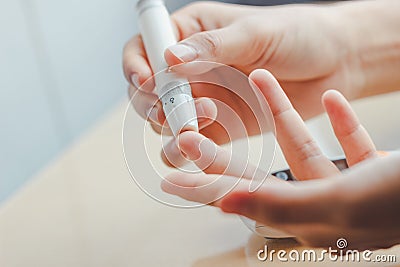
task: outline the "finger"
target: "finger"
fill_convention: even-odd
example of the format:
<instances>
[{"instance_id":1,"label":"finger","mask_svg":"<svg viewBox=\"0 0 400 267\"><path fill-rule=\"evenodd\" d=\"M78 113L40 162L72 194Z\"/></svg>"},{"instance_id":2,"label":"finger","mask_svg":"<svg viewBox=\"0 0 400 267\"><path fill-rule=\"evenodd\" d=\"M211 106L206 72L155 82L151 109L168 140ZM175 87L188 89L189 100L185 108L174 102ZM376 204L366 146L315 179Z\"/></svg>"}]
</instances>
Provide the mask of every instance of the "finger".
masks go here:
<instances>
[{"instance_id":1,"label":"finger","mask_svg":"<svg viewBox=\"0 0 400 267\"><path fill-rule=\"evenodd\" d=\"M178 136L178 146L188 159L192 160L202 171L208 174L222 174L251 180L257 175L259 179L266 177L267 173L260 170L249 162L247 158L242 158L232 155L231 151L225 149L217 145L209 139L199 133L193 132L184 132Z\"/></svg>"},{"instance_id":2,"label":"finger","mask_svg":"<svg viewBox=\"0 0 400 267\"><path fill-rule=\"evenodd\" d=\"M207 98L199 98L195 100L195 104L198 120L199 126L199 130L202 131L214 122L217 116L217 108L214 102ZM162 159L167 166L174 167L180 167L189 162L183 159L179 149L178 150L177 144L175 138L167 144L162 148L161 155ZM158 125L152 125L153 128L157 133L165 135L172 135L171 129L167 126L163 128ZM162 119L165 123L165 115L161 115L164 117ZM162 124L167 125L167 123Z\"/></svg>"},{"instance_id":3,"label":"finger","mask_svg":"<svg viewBox=\"0 0 400 267\"><path fill-rule=\"evenodd\" d=\"M178 10L171 15L171 19L179 34L180 40L188 37L198 32L211 30L227 26L240 15L238 13L251 12L255 8L245 8L227 4L214 2L200 2L196 1Z\"/></svg>"},{"instance_id":4,"label":"finger","mask_svg":"<svg viewBox=\"0 0 400 267\"><path fill-rule=\"evenodd\" d=\"M173 139L163 146L161 150L161 158L164 163L169 167L174 168L178 168L183 166L189 162L188 160L179 148L177 142L175 138L173 138Z\"/></svg>"},{"instance_id":5,"label":"finger","mask_svg":"<svg viewBox=\"0 0 400 267\"><path fill-rule=\"evenodd\" d=\"M154 83L151 78L153 74L153 72L147 59L147 56L142 39L140 35L135 36L125 45L123 55L123 65L124 73L125 77L130 84L138 88L147 81L148 85L143 88L150 91L154 88Z\"/></svg>"},{"instance_id":6,"label":"finger","mask_svg":"<svg viewBox=\"0 0 400 267\"><path fill-rule=\"evenodd\" d=\"M375 146L368 133L360 123L356 115L347 101L342 94L334 90L330 90L323 94L322 101L324 106L329 117L336 136L338 139L343 149L347 159L348 165L351 166L360 162L368 158L371 158L377 156L377 152Z\"/></svg>"},{"instance_id":7,"label":"finger","mask_svg":"<svg viewBox=\"0 0 400 267\"><path fill-rule=\"evenodd\" d=\"M234 177L218 175L195 174L173 173L165 178L161 183L161 187L164 192L175 195L187 200L199 203L208 204L212 204L216 206L220 206L220 199L236 187L244 188L248 182L247 180L234 178Z\"/></svg>"},{"instance_id":8,"label":"finger","mask_svg":"<svg viewBox=\"0 0 400 267\"><path fill-rule=\"evenodd\" d=\"M219 62L230 65L248 65L256 55L255 54L261 51L256 51L255 46L256 40L253 34L250 34L247 28L244 24L233 24L226 27L197 33L196 33L185 39L177 44L170 47L165 51L165 59L169 65L176 65L180 63L184 63L191 62L195 60Z\"/></svg>"},{"instance_id":9,"label":"finger","mask_svg":"<svg viewBox=\"0 0 400 267\"><path fill-rule=\"evenodd\" d=\"M228 24L234 19L238 17L235 15L243 10L239 8L222 4L196 3L187 6L177 11L171 16L171 20L174 31L178 40L186 38L195 33L218 28L223 27ZM129 83L137 87L141 85L152 76L153 72L147 59L147 56L141 36L137 35L130 40L125 46L123 56L123 62L124 74ZM220 11L217 11L224 5L223 17ZM220 14L217 16L211 15L213 14Z\"/></svg>"},{"instance_id":10,"label":"finger","mask_svg":"<svg viewBox=\"0 0 400 267\"><path fill-rule=\"evenodd\" d=\"M297 183L267 184L254 193L249 193L242 190L235 190L224 197L220 204L222 210L229 213L236 213L256 220L271 226L274 226L290 233L296 232L304 236L315 236L315 226L333 226L337 229L342 227L346 230L351 230L353 235L358 234L353 230L358 228L373 229L383 228L392 230L399 225L391 220L382 220L388 213L388 207L393 207L393 213L397 206L399 182L398 176L400 172L400 154L396 153L383 158L374 159L353 168L348 172L324 179L314 180ZM371 207L382 216L371 217ZM365 231L360 231L364 237Z\"/></svg>"},{"instance_id":11,"label":"finger","mask_svg":"<svg viewBox=\"0 0 400 267\"><path fill-rule=\"evenodd\" d=\"M152 122L161 125L160 122L162 119L162 113L163 115L161 104L156 94L139 90L133 86L129 86L128 92L130 99L131 104L139 115L146 120L148 119Z\"/></svg>"},{"instance_id":12,"label":"finger","mask_svg":"<svg viewBox=\"0 0 400 267\"><path fill-rule=\"evenodd\" d=\"M333 182L324 180L316 180L300 183L266 183L258 190L252 193L242 189L234 190L224 197L220 204L222 210L226 212L239 214L270 226L281 228L285 226L284 230L292 233L294 229L298 229L303 224L309 224L318 225L331 223L333 219L330 210L332 206L331 198L333 194L332 190L329 186ZM306 185L302 183L310 183Z\"/></svg>"},{"instance_id":13,"label":"finger","mask_svg":"<svg viewBox=\"0 0 400 267\"><path fill-rule=\"evenodd\" d=\"M332 181L326 182L325 180L311 181L312 183L306 186L299 186L283 181L271 179L267 179L260 189L252 193L248 192L250 181L246 179L238 179L235 177L224 175L173 173L165 178L161 184L162 190L170 194L176 195L190 201L206 204L212 204L229 213L234 213L242 215L271 226L277 226L280 228L283 226L297 226L301 224L311 223L316 224L330 223L333 221L330 208L336 203L331 203L333 190L329 187Z\"/></svg>"},{"instance_id":14,"label":"finger","mask_svg":"<svg viewBox=\"0 0 400 267\"><path fill-rule=\"evenodd\" d=\"M339 171L331 161L325 157L316 143L308 131L302 119L293 107L289 100L274 77L267 70L254 70L250 76L250 82L261 90L269 105L275 122L276 130L276 137L286 159L295 177L302 180L307 179L311 179L325 177L338 173Z\"/></svg>"},{"instance_id":15,"label":"finger","mask_svg":"<svg viewBox=\"0 0 400 267\"><path fill-rule=\"evenodd\" d=\"M138 89L130 85L128 92L131 103L140 116L152 122L153 129L160 134L172 135L168 125L166 122L166 118L160 103L157 95L153 93L146 92ZM197 114L199 125L199 129L203 129L214 122L217 116L217 108L214 102L210 99L202 97L202 98L195 99L195 106Z\"/></svg>"}]
</instances>

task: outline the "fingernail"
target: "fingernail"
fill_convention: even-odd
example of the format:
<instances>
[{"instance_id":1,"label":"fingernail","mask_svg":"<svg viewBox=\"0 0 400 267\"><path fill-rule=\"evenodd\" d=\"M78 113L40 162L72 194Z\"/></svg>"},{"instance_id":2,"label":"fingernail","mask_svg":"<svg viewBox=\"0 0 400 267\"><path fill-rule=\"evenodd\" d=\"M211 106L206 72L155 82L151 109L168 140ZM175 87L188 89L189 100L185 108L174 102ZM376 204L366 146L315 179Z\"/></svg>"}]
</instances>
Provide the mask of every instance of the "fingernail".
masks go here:
<instances>
[{"instance_id":1,"label":"fingernail","mask_svg":"<svg viewBox=\"0 0 400 267\"><path fill-rule=\"evenodd\" d=\"M155 123L158 123L159 125L158 114L158 107L153 107L152 109L151 107L149 111L148 109L147 115L148 119L149 119Z\"/></svg>"},{"instance_id":2,"label":"fingernail","mask_svg":"<svg viewBox=\"0 0 400 267\"><path fill-rule=\"evenodd\" d=\"M175 44L177 45L170 46L168 49L172 54L183 62L188 62L192 61L197 58L198 55L196 51L192 47L182 44Z\"/></svg>"},{"instance_id":3,"label":"fingernail","mask_svg":"<svg viewBox=\"0 0 400 267\"><path fill-rule=\"evenodd\" d=\"M179 143L179 140L180 136L178 135L175 139L175 147L184 158L189 159L185 151L183 151Z\"/></svg>"},{"instance_id":4,"label":"fingernail","mask_svg":"<svg viewBox=\"0 0 400 267\"><path fill-rule=\"evenodd\" d=\"M137 88L139 88L140 87L139 76L137 73L135 73L131 75L131 81L133 85Z\"/></svg>"},{"instance_id":5,"label":"fingernail","mask_svg":"<svg viewBox=\"0 0 400 267\"><path fill-rule=\"evenodd\" d=\"M180 135L176 138L175 142L177 147L183 156L188 160L193 161L197 160L201 156L201 152L199 148L199 143L194 140L193 139L193 143L189 145L188 144L184 145L182 145L180 144L180 140L181 136Z\"/></svg>"}]
</instances>

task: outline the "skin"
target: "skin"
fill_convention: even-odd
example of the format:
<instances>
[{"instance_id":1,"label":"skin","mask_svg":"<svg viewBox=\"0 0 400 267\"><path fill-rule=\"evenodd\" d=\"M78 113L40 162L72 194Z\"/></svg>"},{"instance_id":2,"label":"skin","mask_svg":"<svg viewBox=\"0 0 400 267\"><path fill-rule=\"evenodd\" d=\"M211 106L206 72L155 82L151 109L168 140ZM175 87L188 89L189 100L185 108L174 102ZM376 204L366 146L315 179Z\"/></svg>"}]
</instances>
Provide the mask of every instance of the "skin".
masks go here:
<instances>
[{"instance_id":1,"label":"skin","mask_svg":"<svg viewBox=\"0 0 400 267\"><path fill-rule=\"evenodd\" d=\"M172 66L180 63L204 60L217 62L233 66L247 75L256 68L268 69L277 79L294 106L304 120L324 111L319 99L326 90L336 88L349 100L399 89L400 77L397 72L400 67L400 43L398 11L400 10L400 2L396 0L382 0L380 1L359 1L330 5L294 5L271 7L251 7L210 2L196 2L185 7L172 14L171 18L179 43L165 51L165 58L168 64ZM136 95L132 105L144 119L149 119L155 131L170 134L158 99L154 91L154 83L151 78L152 74L140 35L136 35L125 46L123 60L124 75L131 85L129 90L130 96ZM200 124L200 132L218 144L222 144L231 141L221 127L212 121L218 117L224 121L230 121L230 114L222 114L210 99L219 99L234 109L235 113L241 116L250 135L259 134L255 120L247 122L250 112L248 107L229 91L217 90L211 86L207 88L194 86L192 89ZM171 144L164 149L162 156L166 163L171 165L165 154L169 154L175 166L180 160L172 155L177 155L175 146ZM174 69L179 72L179 68Z\"/></svg>"},{"instance_id":2,"label":"skin","mask_svg":"<svg viewBox=\"0 0 400 267\"><path fill-rule=\"evenodd\" d=\"M265 70L256 70L249 77L254 82L265 96L272 110L276 124L276 137L287 161L298 182L284 182L271 175L259 189L252 193L248 190L250 181L256 173L256 167L250 165L242 175L242 169L233 169L232 165L241 166L238 159L214 143L215 148L204 144L207 138L196 132L184 132L179 137L179 148L203 170L205 174L174 173L168 176L161 186L165 192L176 195L188 200L213 205L221 209L225 212L239 214L294 235L302 243L313 246L331 246L339 237L345 237L349 243L349 248L366 249L385 248L400 243L400 238L398 205L400 205L400 152L384 157L379 156L367 132L361 125L346 99L337 91L329 90L322 97L322 102L328 114L336 136L345 152L350 169L342 173L324 156L316 143L310 135L304 123L273 76ZM228 191L234 182L239 182L233 190ZM202 190L202 186L212 184L206 190Z\"/></svg>"},{"instance_id":3,"label":"skin","mask_svg":"<svg viewBox=\"0 0 400 267\"><path fill-rule=\"evenodd\" d=\"M171 17L179 43L165 51L165 59L170 66L201 60L218 62L229 65L250 76L270 105L277 127L277 138L293 173L301 182L285 183L272 177L255 193L247 192L249 180L258 170L253 165L243 174L227 167L227 152L217 146L214 151L217 156L214 162L198 149L201 140L211 140L217 145L231 141L215 120L232 121L230 113L223 113L213 100L218 99L227 104L245 123L246 130L252 135L259 134L255 120L251 119L249 107L229 91L208 87L192 86L200 127L200 134L185 132L165 147L162 153L163 160L171 166L180 166L183 153L201 166L206 167L204 175L175 174L167 178L177 184L194 188L218 177L222 180L214 190L203 193L162 185L165 191L192 200L205 203L215 194L227 189L222 185L234 182L239 178L243 178L233 192L212 204L227 212L240 214L293 234L306 244L318 246L331 245L339 237L346 237L352 247L365 248L387 247L399 242L399 217L396 208L399 203L399 156L394 154L384 158L378 157L372 142L342 95L350 100L400 89L400 50L399 19L400 1L394 0L354 1L331 5L295 5L275 7L247 7L209 2L197 2L175 12ZM142 117L149 119L155 131L168 133L168 126L154 90L154 83L151 78L152 74L140 36L136 35L125 45L123 65L125 77L130 83L129 95L135 95L133 106ZM326 159L303 125L302 120L323 112L324 107L329 116L336 135L344 150L351 169L342 174ZM185 69L176 67L174 71L186 74ZM252 72L256 68L268 69L270 73L263 71ZM337 87L340 93L328 90Z\"/></svg>"}]
</instances>

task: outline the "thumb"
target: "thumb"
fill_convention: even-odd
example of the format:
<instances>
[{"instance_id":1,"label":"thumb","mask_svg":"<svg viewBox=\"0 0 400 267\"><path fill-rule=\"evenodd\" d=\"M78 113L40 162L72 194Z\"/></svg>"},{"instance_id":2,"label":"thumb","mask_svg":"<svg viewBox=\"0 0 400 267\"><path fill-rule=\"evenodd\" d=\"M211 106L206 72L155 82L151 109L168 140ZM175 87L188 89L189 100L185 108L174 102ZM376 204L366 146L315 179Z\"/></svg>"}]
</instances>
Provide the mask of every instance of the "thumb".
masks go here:
<instances>
[{"instance_id":1,"label":"thumb","mask_svg":"<svg viewBox=\"0 0 400 267\"><path fill-rule=\"evenodd\" d=\"M230 65L235 65L235 63L245 64L248 62L252 61L252 55L257 55L258 51L254 51L254 38L239 25L235 24L226 27L214 30L197 33L182 41L168 48L165 52L165 59L170 66L193 61L195 60L208 61L212 61Z\"/></svg>"}]
</instances>

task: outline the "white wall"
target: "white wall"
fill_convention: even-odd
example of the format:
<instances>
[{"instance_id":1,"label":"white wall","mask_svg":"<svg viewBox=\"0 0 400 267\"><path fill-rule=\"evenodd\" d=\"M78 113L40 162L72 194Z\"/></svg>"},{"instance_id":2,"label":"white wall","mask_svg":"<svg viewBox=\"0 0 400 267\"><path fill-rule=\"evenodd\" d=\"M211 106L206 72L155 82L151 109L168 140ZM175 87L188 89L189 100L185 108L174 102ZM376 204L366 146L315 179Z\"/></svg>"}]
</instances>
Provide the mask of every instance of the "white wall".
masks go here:
<instances>
[{"instance_id":1,"label":"white wall","mask_svg":"<svg viewBox=\"0 0 400 267\"><path fill-rule=\"evenodd\" d=\"M123 77L121 67L121 56L124 43L136 30L134 11L135 1L127 0L87 0L83 1L75 0L64 1L50 0L1 0L0 6L0 200L4 199L14 191L80 134L87 127L120 99L126 96L126 83Z\"/></svg>"}]
</instances>

